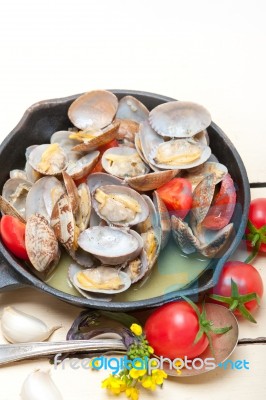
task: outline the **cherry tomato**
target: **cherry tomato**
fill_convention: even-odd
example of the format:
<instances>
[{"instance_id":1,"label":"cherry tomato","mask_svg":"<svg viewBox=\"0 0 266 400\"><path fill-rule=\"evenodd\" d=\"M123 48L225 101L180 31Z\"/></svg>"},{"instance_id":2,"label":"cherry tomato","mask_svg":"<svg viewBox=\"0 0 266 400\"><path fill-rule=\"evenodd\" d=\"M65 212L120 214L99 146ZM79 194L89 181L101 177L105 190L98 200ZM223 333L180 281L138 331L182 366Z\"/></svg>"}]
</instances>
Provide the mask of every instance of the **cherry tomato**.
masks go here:
<instances>
[{"instance_id":1,"label":"cherry tomato","mask_svg":"<svg viewBox=\"0 0 266 400\"><path fill-rule=\"evenodd\" d=\"M258 251L266 252L266 198L258 198L251 201L250 205L248 218L249 220L246 232L247 238L247 243L249 247L257 247Z\"/></svg>"},{"instance_id":2,"label":"cherry tomato","mask_svg":"<svg viewBox=\"0 0 266 400\"><path fill-rule=\"evenodd\" d=\"M202 226L208 229L213 230L218 230L224 228L230 221L234 211L236 200L236 192L233 181L230 175L231 174L227 174L222 181L220 190L214 199L213 204L210 208L205 218L202 222Z\"/></svg>"},{"instance_id":3,"label":"cherry tomato","mask_svg":"<svg viewBox=\"0 0 266 400\"><path fill-rule=\"evenodd\" d=\"M192 187L191 183L187 180L183 178L175 178L170 181L159 188L157 192L160 197L164 202L168 210L171 213L183 219L187 215L191 208L192 204Z\"/></svg>"},{"instance_id":4,"label":"cherry tomato","mask_svg":"<svg viewBox=\"0 0 266 400\"><path fill-rule=\"evenodd\" d=\"M144 328L147 340L153 348L156 355L170 358L171 359L188 357L189 359L194 358L202 353L208 347L208 340L206 334L204 333L198 342L194 343L197 334L200 328L198 316L189 303L183 301L166 304L154 311L147 320Z\"/></svg>"},{"instance_id":5,"label":"cherry tomato","mask_svg":"<svg viewBox=\"0 0 266 400\"><path fill-rule=\"evenodd\" d=\"M6 247L16 256L24 260L29 260L26 249L25 244L25 224L18 219L10 215L6 215L2 217L0 224L0 228L2 240Z\"/></svg>"},{"instance_id":6,"label":"cherry tomato","mask_svg":"<svg viewBox=\"0 0 266 400\"><path fill-rule=\"evenodd\" d=\"M242 315L247 318L243 309L242 304L250 313L256 310L258 306L258 302L256 299L257 295L260 299L263 294L263 282L259 273L252 265L237 261L229 261L224 266L217 285L210 291L213 294L231 299L231 303L217 302L228 307L232 305L234 300L239 301L234 311L235 315ZM232 281L237 285L239 296L232 296ZM254 292L256 295L253 300L245 302L245 296Z\"/></svg>"}]
</instances>

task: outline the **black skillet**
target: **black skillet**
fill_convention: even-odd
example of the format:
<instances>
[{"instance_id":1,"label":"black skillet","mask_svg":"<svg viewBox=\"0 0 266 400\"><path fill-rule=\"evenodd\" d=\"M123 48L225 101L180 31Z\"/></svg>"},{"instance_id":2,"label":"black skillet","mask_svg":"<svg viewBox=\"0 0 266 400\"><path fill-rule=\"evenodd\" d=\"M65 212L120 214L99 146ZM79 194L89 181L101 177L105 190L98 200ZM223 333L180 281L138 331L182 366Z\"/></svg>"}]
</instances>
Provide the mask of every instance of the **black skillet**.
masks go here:
<instances>
[{"instance_id":1,"label":"black skillet","mask_svg":"<svg viewBox=\"0 0 266 400\"><path fill-rule=\"evenodd\" d=\"M178 291L172 292L162 296L139 301L127 302L107 302L95 301L70 295L49 286L31 273L23 263L10 254L0 241L0 291L9 290L24 287L33 287L53 295L62 300L81 307L88 307L113 310L130 310L154 307L176 299L181 295L189 296L194 299L199 295L216 284L224 264L229 257L236 249L244 233L250 200L250 189L247 174L243 163L237 151L231 142L223 132L216 124L212 123L208 130L212 152L220 161L226 165L235 183L237 191L237 203L232 220L235 227L235 234L228 249L221 258L211 260L203 274L194 282L190 286ZM33 105L27 110L19 123L3 142L0 147L0 163L1 167L0 178L0 191L8 178L10 170L23 167L25 163L25 150L29 145L48 143L51 135L56 131L67 129L71 124L67 116L68 107L79 95L52 100L42 101ZM147 92L124 90L111 90L120 98L128 94L135 96L145 104L149 109L173 99L163 96Z\"/></svg>"}]
</instances>

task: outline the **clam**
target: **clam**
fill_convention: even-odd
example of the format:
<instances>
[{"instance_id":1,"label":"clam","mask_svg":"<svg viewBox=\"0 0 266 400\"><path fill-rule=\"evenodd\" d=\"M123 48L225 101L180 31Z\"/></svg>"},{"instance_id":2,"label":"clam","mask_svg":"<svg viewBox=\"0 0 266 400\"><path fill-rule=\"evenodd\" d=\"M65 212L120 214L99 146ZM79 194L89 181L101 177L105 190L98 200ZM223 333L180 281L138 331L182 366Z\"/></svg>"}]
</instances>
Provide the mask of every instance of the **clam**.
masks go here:
<instances>
[{"instance_id":1,"label":"clam","mask_svg":"<svg viewBox=\"0 0 266 400\"><path fill-rule=\"evenodd\" d=\"M77 180L82 178L90 173L96 164L97 164L100 153L99 151L94 151L77 160L71 161L68 163L66 171L68 175L70 175L72 179Z\"/></svg>"},{"instance_id":2,"label":"clam","mask_svg":"<svg viewBox=\"0 0 266 400\"><path fill-rule=\"evenodd\" d=\"M149 210L145 201L139 193L128 187L112 185L106 185L97 188L92 196L92 204L97 214L109 224L112 225L122 226L126 227L135 225L143 221L145 221L149 214Z\"/></svg>"},{"instance_id":3,"label":"clam","mask_svg":"<svg viewBox=\"0 0 266 400\"><path fill-rule=\"evenodd\" d=\"M76 273L73 278L74 285L82 290L94 293L113 294L119 293L124 291L128 289L131 284L131 280L127 273L120 271L115 268L105 265L94 268L82 270Z\"/></svg>"},{"instance_id":4,"label":"clam","mask_svg":"<svg viewBox=\"0 0 266 400\"><path fill-rule=\"evenodd\" d=\"M143 250L145 253L147 260L148 271L151 270L158 258L161 247L160 242L160 238L156 235L156 231L152 228L151 228L146 232L141 234L141 236L143 240L144 245L143 246Z\"/></svg>"},{"instance_id":5,"label":"clam","mask_svg":"<svg viewBox=\"0 0 266 400\"><path fill-rule=\"evenodd\" d=\"M224 251L226 247L229 243L229 239L230 239L232 235L234 230L234 226L233 223L229 224L223 228L217 231L203 230L205 231L201 234L204 235L204 244L201 244L198 249L205 257L210 258L218 257L220 255L221 251Z\"/></svg>"},{"instance_id":6,"label":"clam","mask_svg":"<svg viewBox=\"0 0 266 400\"><path fill-rule=\"evenodd\" d=\"M53 270L53 269L58 263L60 256L60 251L56 237L53 230L49 225L48 221L41 214L36 214L31 216L27 221L26 226L25 237L25 241L27 253L32 264L35 269L40 272L47 274Z\"/></svg>"},{"instance_id":7,"label":"clam","mask_svg":"<svg viewBox=\"0 0 266 400\"><path fill-rule=\"evenodd\" d=\"M139 132L135 134L135 137L134 146L136 149L140 157L144 162L145 163L147 163L147 161L144 155L141 144Z\"/></svg>"},{"instance_id":8,"label":"clam","mask_svg":"<svg viewBox=\"0 0 266 400\"><path fill-rule=\"evenodd\" d=\"M228 172L227 168L222 164L216 162L212 162L208 161L203 164L197 167L189 169L190 170L183 172L183 177L188 180L189 180L192 185L192 189L194 190L195 188L207 175L214 174L215 180L215 184L218 184Z\"/></svg>"},{"instance_id":9,"label":"clam","mask_svg":"<svg viewBox=\"0 0 266 400\"><path fill-rule=\"evenodd\" d=\"M149 162L154 165L158 168L165 169L186 169L194 167L203 164L209 157L211 153L210 147L202 144L191 139L175 139L166 141L153 148L148 157Z\"/></svg>"},{"instance_id":10,"label":"clam","mask_svg":"<svg viewBox=\"0 0 266 400\"><path fill-rule=\"evenodd\" d=\"M58 143L63 150L67 153L69 153L75 145L79 144L79 141L72 139L69 136L73 133L69 131L58 131L51 135L50 142L51 144Z\"/></svg>"},{"instance_id":11,"label":"clam","mask_svg":"<svg viewBox=\"0 0 266 400\"><path fill-rule=\"evenodd\" d=\"M81 183L78 187L77 191L78 195L78 208L76 218L76 224L81 232L82 231L83 231L88 227L90 220L92 208L91 203L91 196L89 188L87 184L83 183Z\"/></svg>"},{"instance_id":12,"label":"clam","mask_svg":"<svg viewBox=\"0 0 266 400\"><path fill-rule=\"evenodd\" d=\"M206 216L208 212L214 195L215 187L215 174L210 174L205 177L196 187L193 193L192 204L191 212L192 212L198 224L202 222Z\"/></svg>"},{"instance_id":13,"label":"clam","mask_svg":"<svg viewBox=\"0 0 266 400\"><path fill-rule=\"evenodd\" d=\"M132 283L136 283L137 282L144 277L148 270L148 263L147 256L144 250L142 250L142 251L138 257L137 256L134 260L127 262L123 272L126 272L130 278Z\"/></svg>"},{"instance_id":14,"label":"clam","mask_svg":"<svg viewBox=\"0 0 266 400\"><path fill-rule=\"evenodd\" d=\"M112 122L117 111L118 104L118 100L116 96L112 93L108 91L101 90L97 90L88 92L78 97L70 106L68 112L68 116L73 125L77 127L82 130L98 130L103 128L107 126Z\"/></svg>"},{"instance_id":15,"label":"clam","mask_svg":"<svg viewBox=\"0 0 266 400\"><path fill-rule=\"evenodd\" d=\"M22 222L25 223L25 220L11 204L0 195L0 208L1 212L5 215L10 215L17 218L18 219Z\"/></svg>"},{"instance_id":16,"label":"clam","mask_svg":"<svg viewBox=\"0 0 266 400\"><path fill-rule=\"evenodd\" d=\"M72 178L66 173L68 172L63 171L62 175L63 177L64 184L66 188L67 194L69 198L71 206L72 211L74 215L76 214L79 208L80 197L79 196L78 190Z\"/></svg>"},{"instance_id":17,"label":"clam","mask_svg":"<svg viewBox=\"0 0 266 400\"><path fill-rule=\"evenodd\" d=\"M117 147L111 148L105 151L102 157L102 165L105 171L111 174L120 178L134 177L147 174L149 170L148 166L143 162L135 148L128 147L122 146L124 147Z\"/></svg>"},{"instance_id":18,"label":"clam","mask_svg":"<svg viewBox=\"0 0 266 400\"><path fill-rule=\"evenodd\" d=\"M139 123L132 120L126 119L117 119L114 121L119 122L119 126L118 130L116 134L116 139L119 141L120 145L124 145L130 147L135 147L135 136L136 134L139 130Z\"/></svg>"},{"instance_id":19,"label":"clam","mask_svg":"<svg viewBox=\"0 0 266 400\"><path fill-rule=\"evenodd\" d=\"M11 178L5 182L4 187L3 185L2 195L6 200L8 202L13 206L22 217L25 218L25 212L26 198L29 191L32 185L31 183L24 179L18 178Z\"/></svg>"},{"instance_id":20,"label":"clam","mask_svg":"<svg viewBox=\"0 0 266 400\"><path fill-rule=\"evenodd\" d=\"M29 157L29 162L32 168L40 173L44 175L57 175L62 173L62 171L66 169L67 165L67 156L63 149L56 143L52 144L46 144L40 145L35 148L30 152Z\"/></svg>"},{"instance_id":21,"label":"clam","mask_svg":"<svg viewBox=\"0 0 266 400\"><path fill-rule=\"evenodd\" d=\"M60 197L65 193L65 189L61 183L57 178L53 177L43 177L36 182L32 187L29 192L26 199L26 220L32 215L36 213L43 215L49 222L51 217L54 206Z\"/></svg>"},{"instance_id":22,"label":"clam","mask_svg":"<svg viewBox=\"0 0 266 400\"><path fill-rule=\"evenodd\" d=\"M150 228L161 230L160 223L160 219L158 211L155 207L154 203L149 196L145 195L141 195L147 204L149 211L148 217L144 221L137 224L136 229L140 234L147 232Z\"/></svg>"},{"instance_id":23,"label":"clam","mask_svg":"<svg viewBox=\"0 0 266 400\"><path fill-rule=\"evenodd\" d=\"M159 217L159 221L161 230L161 250L165 247L168 242L170 236L171 230L171 223L168 211L163 201L160 197L156 191L153 194L153 201Z\"/></svg>"},{"instance_id":24,"label":"clam","mask_svg":"<svg viewBox=\"0 0 266 400\"><path fill-rule=\"evenodd\" d=\"M70 200L66 194L63 194L58 200L55 205L52 212L51 219L51 226L53 229L57 238L63 245L67 250L71 251L72 249L77 250L77 234L78 234L71 206Z\"/></svg>"},{"instance_id":25,"label":"clam","mask_svg":"<svg viewBox=\"0 0 266 400\"><path fill-rule=\"evenodd\" d=\"M146 161L154 171L158 171L160 167L156 167L156 166L153 161L150 157L150 155L155 148L156 148L164 142L163 138L160 136L153 130L148 121L144 121L144 122L140 124L139 135L138 133L139 143L139 147Z\"/></svg>"},{"instance_id":26,"label":"clam","mask_svg":"<svg viewBox=\"0 0 266 400\"><path fill-rule=\"evenodd\" d=\"M81 267L88 268L95 266L96 260L93 256L79 247L75 250L71 249L72 250L68 250L69 255L70 255L75 262Z\"/></svg>"},{"instance_id":27,"label":"clam","mask_svg":"<svg viewBox=\"0 0 266 400\"><path fill-rule=\"evenodd\" d=\"M93 255L97 258L104 264L117 265L135 259L140 253L143 247L143 239L134 231L129 230L129 231L119 228L107 226L103 227L99 226L86 229L86 230L81 233L78 239L78 243L81 248Z\"/></svg>"},{"instance_id":28,"label":"clam","mask_svg":"<svg viewBox=\"0 0 266 400\"><path fill-rule=\"evenodd\" d=\"M115 139L119 126L119 122L115 122L112 124L108 125L105 129L97 131L89 132L85 131L74 133L69 137L82 142L81 144L74 146L72 150L77 151L84 151L86 152L97 149L97 148L106 144Z\"/></svg>"},{"instance_id":29,"label":"clam","mask_svg":"<svg viewBox=\"0 0 266 400\"><path fill-rule=\"evenodd\" d=\"M149 115L149 121L153 129L160 135L168 137L184 138L193 136L198 133L206 129L211 123L211 114L202 106L196 103L181 101L170 101L154 108Z\"/></svg>"},{"instance_id":30,"label":"clam","mask_svg":"<svg viewBox=\"0 0 266 400\"><path fill-rule=\"evenodd\" d=\"M179 171L177 170L166 170L164 171L159 171L151 173L145 175L141 175L136 177L126 178L125 179L129 186L138 191L143 192L150 191L156 189L160 187L171 180L172 179L177 175Z\"/></svg>"},{"instance_id":31,"label":"clam","mask_svg":"<svg viewBox=\"0 0 266 400\"><path fill-rule=\"evenodd\" d=\"M11 179L18 178L22 179L27 180L27 175L25 171L23 170L17 169L13 169L15 170L11 170L9 174Z\"/></svg>"},{"instance_id":32,"label":"clam","mask_svg":"<svg viewBox=\"0 0 266 400\"><path fill-rule=\"evenodd\" d=\"M98 173L93 173L88 176L87 180L87 184L89 188L91 193L93 193L98 187L106 185L124 185L124 181L116 177L106 173L102 173L100 172Z\"/></svg>"},{"instance_id":33,"label":"clam","mask_svg":"<svg viewBox=\"0 0 266 400\"><path fill-rule=\"evenodd\" d=\"M68 277L70 282L81 295L86 298L89 299L101 301L111 301L112 299L111 295L106 295L106 296L95 293L89 292L87 290L83 290L78 286L77 286L74 278L77 273L84 271L84 267L83 269L79 264L73 263L69 266L68 273Z\"/></svg>"},{"instance_id":34,"label":"clam","mask_svg":"<svg viewBox=\"0 0 266 400\"><path fill-rule=\"evenodd\" d=\"M149 112L145 105L137 99L134 97L129 95L124 97L119 101L116 116L116 118L130 120L134 121L138 123L147 120L149 116Z\"/></svg>"},{"instance_id":35,"label":"clam","mask_svg":"<svg viewBox=\"0 0 266 400\"><path fill-rule=\"evenodd\" d=\"M191 254L197 251L199 248L201 244L197 237L193 234L192 230L187 223L182 220L182 219L172 215L171 219L172 229L174 239L181 249L185 254Z\"/></svg>"},{"instance_id":36,"label":"clam","mask_svg":"<svg viewBox=\"0 0 266 400\"><path fill-rule=\"evenodd\" d=\"M25 169L26 177L27 181L34 183L42 177L42 174L37 171L30 165L29 161L27 161L25 165Z\"/></svg>"}]
</instances>

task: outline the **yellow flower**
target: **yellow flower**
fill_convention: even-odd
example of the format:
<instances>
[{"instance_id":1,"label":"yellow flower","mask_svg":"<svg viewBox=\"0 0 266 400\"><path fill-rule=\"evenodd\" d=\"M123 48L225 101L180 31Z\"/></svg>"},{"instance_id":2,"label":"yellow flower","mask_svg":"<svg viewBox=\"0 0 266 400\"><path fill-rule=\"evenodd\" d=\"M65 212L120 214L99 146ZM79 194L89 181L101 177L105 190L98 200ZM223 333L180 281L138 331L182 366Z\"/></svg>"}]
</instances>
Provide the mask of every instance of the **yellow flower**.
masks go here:
<instances>
[{"instance_id":1,"label":"yellow flower","mask_svg":"<svg viewBox=\"0 0 266 400\"><path fill-rule=\"evenodd\" d=\"M126 385L124 381L123 381L119 378L112 375L109 376L109 377L105 379L102 383L102 388L105 388L110 391L114 394L120 394L120 393L125 391L126 389Z\"/></svg>"},{"instance_id":2,"label":"yellow flower","mask_svg":"<svg viewBox=\"0 0 266 400\"><path fill-rule=\"evenodd\" d=\"M129 374L131 378L136 379L145 375L147 371L146 369L138 369L132 368L131 370L130 368Z\"/></svg>"},{"instance_id":3,"label":"yellow flower","mask_svg":"<svg viewBox=\"0 0 266 400\"><path fill-rule=\"evenodd\" d=\"M129 387L131 388L126 389L126 396L130 398L132 400L138 400L139 398L139 390L133 387Z\"/></svg>"},{"instance_id":4,"label":"yellow flower","mask_svg":"<svg viewBox=\"0 0 266 400\"><path fill-rule=\"evenodd\" d=\"M133 333L137 336L143 335L142 334L142 327L139 325L135 323L133 324L132 324L130 328Z\"/></svg>"},{"instance_id":5,"label":"yellow flower","mask_svg":"<svg viewBox=\"0 0 266 400\"><path fill-rule=\"evenodd\" d=\"M152 370L152 378L155 384L156 383L158 385L162 385L164 380L165 379L166 379L168 375L165 372L165 371L157 369L158 370Z\"/></svg>"},{"instance_id":6,"label":"yellow flower","mask_svg":"<svg viewBox=\"0 0 266 400\"><path fill-rule=\"evenodd\" d=\"M147 376L149 375L145 376L144 377L141 382L142 385L145 389L152 390L152 391L156 389L156 383L154 381L152 376Z\"/></svg>"},{"instance_id":7,"label":"yellow flower","mask_svg":"<svg viewBox=\"0 0 266 400\"><path fill-rule=\"evenodd\" d=\"M177 361L176 360L175 365L177 368L181 366L182 366L182 365L181 361ZM176 373L179 375L181 375L182 374L181 369L180 367L180 369L176 369Z\"/></svg>"},{"instance_id":8,"label":"yellow flower","mask_svg":"<svg viewBox=\"0 0 266 400\"><path fill-rule=\"evenodd\" d=\"M150 354L153 354L154 353L154 349L150 346L148 346L148 350Z\"/></svg>"}]
</instances>

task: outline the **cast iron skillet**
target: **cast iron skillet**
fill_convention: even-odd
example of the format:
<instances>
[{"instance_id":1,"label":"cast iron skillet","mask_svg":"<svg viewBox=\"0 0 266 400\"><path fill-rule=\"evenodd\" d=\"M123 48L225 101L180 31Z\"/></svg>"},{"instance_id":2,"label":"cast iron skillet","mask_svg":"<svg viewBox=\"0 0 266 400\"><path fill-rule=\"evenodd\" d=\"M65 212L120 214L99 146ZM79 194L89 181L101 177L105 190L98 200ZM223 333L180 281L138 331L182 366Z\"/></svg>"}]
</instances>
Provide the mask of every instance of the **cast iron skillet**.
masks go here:
<instances>
[{"instance_id":1,"label":"cast iron skillet","mask_svg":"<svg viewBox=\"0 0 266 400\"><path fill-rule=\"evenodd\" d=\"M212 123L208 130L212 150L219 160L226 165L235 183L237 191L237 205L233 217L235 228L235 235L228 249L221 258L211 260L205 272L191 285L184 289L161 296L139 301L129 302L101 302L73 296L50 287L35 276L17 259L10 254L0 242L0 291L24 287L33 287L53 295L62 300L81 307L88 307L113 310L129 310L154 307L179 298L181 294L196 299L199 294L212 287L217 283L221 270L225 262L237 247L243 235L247 220L247 216L250 200L250 193L249 184L245 168L241 159L234 146L218 126ZM8 178L10 170L23 167L25 163L25 148L33 144L49 143L50 135L56 131L67 129L71 124L67 116L68 107L79 95L52 100L42 101L33 105L27 110L19 123L0 146L0 163L1 167L0 178L0 191ZM111 90L120 98L128 94L135 96L145 104L149 109L173 99L156 94L138 91L120 90Z\"/></svg>"}]
</instances>

